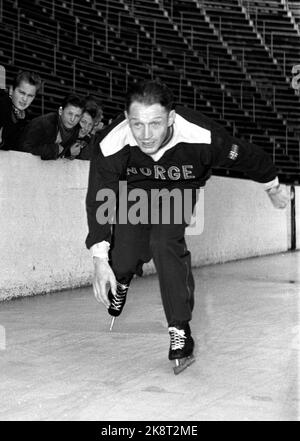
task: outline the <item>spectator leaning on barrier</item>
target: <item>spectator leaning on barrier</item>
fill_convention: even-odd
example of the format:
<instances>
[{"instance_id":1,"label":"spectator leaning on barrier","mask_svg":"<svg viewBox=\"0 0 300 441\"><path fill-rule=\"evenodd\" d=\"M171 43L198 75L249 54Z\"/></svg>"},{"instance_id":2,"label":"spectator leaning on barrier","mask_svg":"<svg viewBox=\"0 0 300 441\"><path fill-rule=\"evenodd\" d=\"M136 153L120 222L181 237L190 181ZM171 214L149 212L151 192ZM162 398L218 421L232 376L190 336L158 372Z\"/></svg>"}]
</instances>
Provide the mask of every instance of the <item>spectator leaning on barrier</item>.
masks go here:
<instances>
[{"instance_id":1,"label":"spectator leaning on barrier","mask_svg":"<svg viewBox=\"0 0 300 441\"><path fill-rule=\"evenodd\" d=\"M91 133L93 135L100 131L103 127L104 125L102 121L103 119L103 111L102 106L95 96L91 94L90 94L85 97L85 109L89 111L93 114L94 124Z\"/></svg>"},{"instance_id":2,"label":"spectator leaning on barrier","mask_svg":"<svg viewBox=\"0 0 300 441\"><path fill-rule=\"evenodd\" d=\"M95 119L94 128L93 126L92 134L95 134L100 132L104 127L104 123L102 122L103 116L103 112L101 108L99 108L98 113Z\"/></svg>"},{"instance_id":3,"label":"spectator leaning on barrier","mask_svg":"<svg viewBox=\"0 0 300 441\"><path fill-rule=\"evenodd\" d=\"M23 141L23 149L35 155L40 155L42 160L48 160L71 156L70 148L77 140L80 129L79 122L82 116L84 109L84 101L74 93L71 93L64 98L57 112L52 112L42 116L33 119L27 127Z\"/></svg>"},{"instance_id":4,"label":"spectator leaning on barrier","mask_svg":"<svg viewBox=\"0 0 300 441\"><path fill-rule=\"evenodd\" d=\"M71 154L70 159L74 159L89 160L91 155L90 154L90 143L95 133L97 133L103 125L101 121L103 117L103 112L101 107L93 97L92 95L88 95L85 99L85 108L82 116L79 123L80 125L80 130L77 139L75 143L70 149Z\"/></svg>"},{"instance_id":5,"label":"spectator leaning on barrier","mask_svg":"<svg viewBox=\"0 0 300 441\"><path fill-rule=\"evenodd\" d=\"M41 78L37 73L26 71L19 72L14 80L11 94L2 89L0 92L0 149L7 150L23 150L21 146L21 138L25 128L30 119L30 113L28 109L35 97L41 85Z\"/></svg>"},{"instance_id":6,"label":"spectator leaning on barrier","mask_svg":"<svg viewBox=\"0 0 300 441\"><path fill-rule=\"evenodd\" d=\"M79 133L76 141L70 148L70 152L71 154L70 159L75 159L90 160L90 154L89 145L92 138L93 137L92 132L94 126L94 122L96 117L96 110L92 109L85 109L79 123L80 127Z\"/></svg>"}]
</instances>

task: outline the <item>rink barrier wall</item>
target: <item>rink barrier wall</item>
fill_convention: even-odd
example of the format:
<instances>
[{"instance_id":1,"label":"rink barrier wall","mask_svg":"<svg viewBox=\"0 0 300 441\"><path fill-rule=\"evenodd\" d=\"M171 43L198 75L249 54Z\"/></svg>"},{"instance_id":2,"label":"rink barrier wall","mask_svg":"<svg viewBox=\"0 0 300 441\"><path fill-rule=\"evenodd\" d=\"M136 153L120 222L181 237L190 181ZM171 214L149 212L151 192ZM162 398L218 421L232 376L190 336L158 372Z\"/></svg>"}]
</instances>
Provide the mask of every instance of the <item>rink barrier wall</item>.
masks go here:
<instances>
[{"instance_id":1,"label":"rink barrier wall","mask_svg":"<svg viewBox=\"0 0 300 441\"><path fill-rule=\"evenodd\" d=\"M91 285L93 266L90 252L85 247L87 227L85 204L89 166L87 161L61 159L56 161L43 161L39 158L25 153L0 150L0 300L7 300L18 297L34 295ZM187 236L186 240L192 255L193 267L288 251L290 242L290 209L282 210L274 209L261 185L252 181L219 177L211 177L201 195L204 208L204 227L203 234ZM147 275L156 271L151 261L144 268ZM299 219L300 195L296 187L297 215ZM300 243L298 232L297 243Z\"/></svg>"}]
</instances>

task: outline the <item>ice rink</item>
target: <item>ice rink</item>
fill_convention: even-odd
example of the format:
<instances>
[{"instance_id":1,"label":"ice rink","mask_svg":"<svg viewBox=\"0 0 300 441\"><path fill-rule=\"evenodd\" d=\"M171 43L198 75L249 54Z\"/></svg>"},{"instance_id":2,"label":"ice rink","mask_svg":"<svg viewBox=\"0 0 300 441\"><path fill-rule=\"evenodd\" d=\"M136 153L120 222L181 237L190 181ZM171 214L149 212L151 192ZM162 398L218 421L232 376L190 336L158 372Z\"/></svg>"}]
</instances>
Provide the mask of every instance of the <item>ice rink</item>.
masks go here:
<instances>
[{"instance_id":1,"label":"ice rink","mask_svg":"<svg viewBox=\"0 0 300 441\"><path fill-rule=\"evenodd\" d=\"M113 331L109 332L110 319L103 305L98 304L89 288L18 299L0 304L0 390L1 394L0 421L36 420L45 421L208 421L299 420L299 369L300 331L299 308L300 282L300 251L201 267L193 270L196 283L195 307L191 328L196 342L195 352L196 362L178 376L173 375L172 363L168 360L169 337L161 305L157 276L134 279L123 314L116 320Z\"/></svg>"}]
</instances>

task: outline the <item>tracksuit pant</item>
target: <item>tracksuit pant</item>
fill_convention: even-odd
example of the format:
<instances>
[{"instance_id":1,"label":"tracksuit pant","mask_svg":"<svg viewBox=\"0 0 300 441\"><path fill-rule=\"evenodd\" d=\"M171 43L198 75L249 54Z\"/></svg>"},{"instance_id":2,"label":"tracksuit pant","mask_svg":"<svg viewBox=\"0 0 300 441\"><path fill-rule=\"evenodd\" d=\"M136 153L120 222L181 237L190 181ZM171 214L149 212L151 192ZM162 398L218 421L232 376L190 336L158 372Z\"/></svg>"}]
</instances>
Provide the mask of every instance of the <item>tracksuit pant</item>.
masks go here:
<instances>
[{"instance_id":1,"label":"tracksuit pant","mask_svg":"<svg viewBox=\"0 0 300 441\"><path fill-rule=\"evenodd\" d=\"M142 276L142 266L152 258L158 275L162 301L167 321L169 326L178 325L191 320L194 303L194 281L191 269L191 256L187 248L184 235L187 224L185 221L178 223L174 222L174 216L171 216L170 222L166 224L160 220L157 224L150 223L145 224L117 223L114 227L114 231L111 252L111 265L117 279L120 283L130 283L134 274Z\"/></svg>"}]
</instances>

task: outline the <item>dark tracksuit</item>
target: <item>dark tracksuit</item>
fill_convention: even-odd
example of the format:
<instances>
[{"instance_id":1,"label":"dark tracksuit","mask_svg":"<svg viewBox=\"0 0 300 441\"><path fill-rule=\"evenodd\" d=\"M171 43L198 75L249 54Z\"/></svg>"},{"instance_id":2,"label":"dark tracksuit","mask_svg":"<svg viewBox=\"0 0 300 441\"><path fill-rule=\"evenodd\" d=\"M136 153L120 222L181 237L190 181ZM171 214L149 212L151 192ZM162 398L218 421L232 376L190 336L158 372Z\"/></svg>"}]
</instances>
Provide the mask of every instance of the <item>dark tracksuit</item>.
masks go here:
<instances>
[{"instance_id":1,"label":"dark tracksuit","mask_svg":"<svg viewBox=\"0 0 300 441\"><path fill-rule=\"evenodd\" d=\"M203 186L211 174L211 169L217 167L241 171L257 182L265 183L273 180L277 175L277 171L267 153L257 146L232 137L220 126L200 113L178 106L171 140L161 148L156 159L142 152L136 144L125 117L121 116L115 121L96 138L90 168L89 183L86 201L89 231L86 242L88 248L97 243L104 241L111 242L111 265L117 279L124 283L130 280L134 274L142 275L142 264L153 258L158 275L163 305L169 326L191 320L194 298L194 282L191 270L191 257L186 245L184 236L186 224L183 220L179 225L172 214L169 224L163 223L162 219L157 223L116 223L112 228L110 224L99 220L99 211L107 201L97 200L98 190L110 189L117 194L120 180L127 180L127 191L142 189L149 194L154 189L171 191L178 188L182 193L189 189L193 195L192 208L196 200L196 189ZM154 209L150 202L145 202L148 206L148 218ZM128 202L128 212L132 206L133 202ZM160 207L163 200L159 199Z\"/></svg>"}]
</instances>

